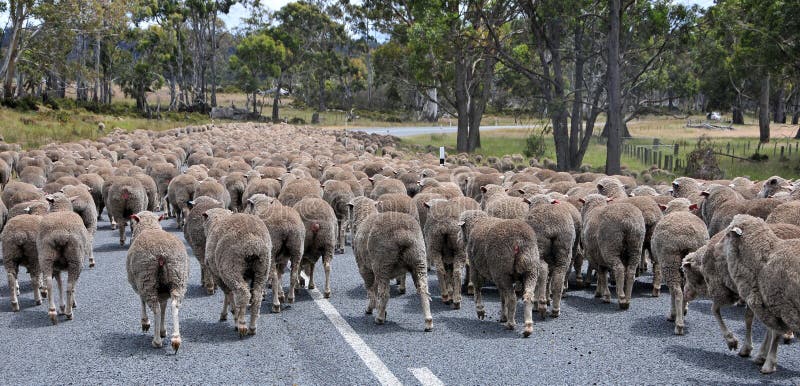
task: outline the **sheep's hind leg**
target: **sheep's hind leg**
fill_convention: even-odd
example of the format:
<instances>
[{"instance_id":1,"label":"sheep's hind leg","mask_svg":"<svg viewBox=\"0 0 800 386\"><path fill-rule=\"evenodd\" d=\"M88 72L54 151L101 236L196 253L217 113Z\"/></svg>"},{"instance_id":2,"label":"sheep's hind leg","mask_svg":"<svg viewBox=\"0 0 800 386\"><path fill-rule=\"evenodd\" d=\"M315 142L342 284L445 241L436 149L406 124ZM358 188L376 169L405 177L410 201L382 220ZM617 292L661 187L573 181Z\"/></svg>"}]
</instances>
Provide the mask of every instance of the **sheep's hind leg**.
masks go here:
<instances>
[{"instance_id":1,"label":"sheep's hind leg","mask_svg":"<svg viewBox=\"0 0 800 386\"><path fill-rule=\"evenodd\" d=\"M451 286L453 293L453 309L460 309L462 300L461 287L462 274L463 264L459 262L455 261L453 265L453 269L451 277Z\"/></svg>"},{"instance_id":2,"label":"sheep's hind leg","mask_svg":"<svg viewBox=\"0 0 800 386\"><path fill-rule=\"evenodd\" d=\"M150 323L146 309L147 306L144 298L142 298L141 301L141 328L143 332L148 332L150 328Z\"/></svg>"},{"instance_id":3,"label":"sheep's hind leg","mask_svg":"<svg viewBox=\"0 0 800 386\"><path fill-rule=\"evenodd\" d=\"M517 298L515 293L513 289L502 290L501 296L504 300L504 311L506 322L506 328L509 330L514 330L516 325L515 319Z\"/></svg>"},{"instance_id":4,"label":"sheep's hind leg","mask_svg":"<svg viewBox=\"0 0 800 386\"><path fill-rule=\"evenodd\" d=\"M48 298L49 307L48 308L48 315L53 325L58 323L57 315L55 301L55 296L53 296L53 275L47 274L45 278L46 282L47 290L50 295Z\"/></svg>"},{"instance_id":5,"label":"sheep's hind leg","mask_svg":"<svg viewBox=\"0 0 800 386\"><path fill-rule=\"evenodd\" d=\"M277 271L277 267L273 267L270 275L272 283L272 313L281 313L281 306L279 298L279 291L281 284L278 275Z\"/></svg>"},{"instance_id":6,"label":"sheep's hind leg","mask_svg":"<svg viewBox=\"0 0 800 386\"><path fill-rule=\"evenodd\" d=\"M54 275L57 284L59 296L59 309L61 314L65 313L66 306L65 297L62 279L61 277L61 273L59 272Z\"/></svg>"},{"instance_id":7,"label":"sheep's hind leg","mask_svg":"<svg viewBox=\"0 0 800 386\"><path fill-rule=\"evenodd\" d=\"M432 317L430 309L430 298L427 280L427 269L420 267L415 275L416 279L415 282L417 291L419 295L424 319L424 331L428 332L432 330Z\"/></svg>"},{"instance_id":8,"label":"sheep's hind leg","mask_svg":"<svg viewBox=\"0 0 800 386\"><path fill-rule=\"evenodd\" d=\"M323 294L324 298L330 298L331 294L330 281L331 269L331 265L333 257L333 253L327 251L323 256L323 266L325 274L325 279L324 290Z\"/></svg>"},{"instance_id":9,"label":"sheep's hind leg","mask_svg":"<svg viewBox=\"0 0 800 386\"><path fill-rule=\"evenodd\" d=\"M615 286L618 298L619 308L626 311L629 307L629 301L625 294L625 266L621 263L616 263L612 269L614 276L615 282Z\"/></svg>"},{"instance_id":10,"label":"sheep's hind leg","mask_svg":"<svg viewBox=\"0 0 800 386\"><path fill-rule=\"evenodd\" d=\"M78 278L77 275L70 272L68 272L67 279L67 287L66 291L67 299L67 303L65 309L65 315L68 320L72 320L74 316L73 313L73 308L76 304L75 299L75 289L76 283Z\"/></svg>"},{"instance_id":11,"label":"sheep's hind leg","mask_svg":"<svg viewBox=\"0 0 800 386\"><path fill-rule=\"evenodd\" d=\"M783 332L770 329L769 338L770 336L768 350L765 361L760 371L763 374L770 374L776 372L777 362L777 350L783 334Z\"/></svg>"},{"instance_id":12,"label":"sheep's hind leg","mask_svg":"<svg viewBox=\"0 0 800 386\"><path fill-rule=\"evenodd\" d=\"M165 299L159 302L161 312L160 316L159 329L159 334L161 338L165 338L166 336L166 331L165 318L166 314L167 300Z\"/></svg>"},{"instance_id":13,"label":"sheep's hind leg","mask_svg":"<svg viewBox=\"0 0 800 386\"><path fill-rule=\"evenodd\" d=\"M260 315L260 311L263 294L264 291L263 284L258 284L253 288L252 295L250 311L250 320L247 332L248 335L255 335L257 327L257 322ZM278 290L281 288L280 281L277 286ZM275 291L275 286L273 286L273 291Z\"/></svg>"},{"instance_id":14,"label":"sheep's hind leg","mask_svg":"<svg viewBox=\"0 0 800 386\"><path fill-rule=\"evenodd\" d=\"M153 331L153 339L151 343L152 347L157 348L162 348L162 339L160 331L163 327L160 325L162 322L161 310L162 308L160 304L157 299L150 299L148 303L149 306L154 315L153 319L155 324Z\"/></svg>"},{"instance_id":15,"label":"sheep's hind leg","mask_svg":"<svg viewBox=\"0 0 800 386\"><path fill-rule=\"evenodd\" d=\"M223 298L223 305L219 320L220 322L225 321L227 320L227 316L229 305L233 310L232 297L232 293L228 290L223 290L224 295Z\"/></svg>"},{"instance_id":16,"label":"sheep's hind leg","mask_svg":"<svg viewBox=\"0 0 800 386\"><path fill-rule=\"evenodd\" d=\"M171 341L171 346L176 354L182 342L181 338L179 320L179 311L181 300L180 296L176 296L173 292L172 297L172 313L173 331Z\"/></svg>"},{"instance_id":17,"label":"sheep's hind leg","mask_svg":"<svg viewBox=\"0 0 800 386\"><path fill-rule=\"evenodd\" d=\"M42 295L40 289L41 285L40 278L41 277L39 272L30 272L31 285L33 289L35 304L40 306L42 303Z\"/></svg>"},{"instance_id":18,"label":"sheep's hind leg","mask_svg":"<svg viewBox=\"0 0 800 386\"><path fill-rule=\"evenodd\" d=\"M8 271L7 275L8 279L8 284L10 291L10 297L12 310L17 313L20 309L18 299L17 288L18 284L14 273Z\"/></svg>"},{"instance_id":19,"label":"sheep's hind leg","mask_svg":"<svg viewBox=\"0 0 800 386\"><path fill-rule=\"evenodd\" d=\"M389 297L389 278L380 278L376 277L375 281L376 289L377 305L378 311L375 317L375 323L381 325L385 323L386 317L386 309Z\"/></svg>"},{"instance_id":20,"label":"sheep's hind leg","mask_svg":"<svg viewBox=\"0 0 800 386\"><path fill-rule=\"evenodd\" d=\"M526 278L524 284L523 300L524 308L524 326L523 337L528 337L532 334L533 328L533 321L532 317L533 305L534 289L538 278L536 272L531 272Z\"/></svg>"}]
</instances>

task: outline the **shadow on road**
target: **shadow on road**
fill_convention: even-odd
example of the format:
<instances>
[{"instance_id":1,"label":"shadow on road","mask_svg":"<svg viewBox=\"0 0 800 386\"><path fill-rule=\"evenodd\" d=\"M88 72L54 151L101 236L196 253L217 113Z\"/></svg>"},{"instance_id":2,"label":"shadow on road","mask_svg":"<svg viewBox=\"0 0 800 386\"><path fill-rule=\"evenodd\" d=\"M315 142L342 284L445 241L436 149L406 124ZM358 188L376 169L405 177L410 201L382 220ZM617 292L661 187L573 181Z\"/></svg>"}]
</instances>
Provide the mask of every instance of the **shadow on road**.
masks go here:
<instances>
[{"instance_id":1,"label":"shadow on road","mask_svg":"<svg viewBox=\"0 0 800 386\"><path fill-rule=\"evenodd\" d=\"M28 311L23 308L23 312L15 313L9 324L9 327L13 329L32 329L52 327L53 325L48 317L47 308L46 304L41 306L32 306ZM63 315L58 316L59 323L72 323L72 321L66 321ZM22 302L20 306L24 306L27 302Z\"/></svg>"},{"instance_id":2,"label":"shadow on road","mask_svg":"<svg viewBox=\"0 0 800 386\"><path fill-rule=\"evenodd\" d=\"M105 355L121 358L126 358L136 356L148 356L165 355L172 351L164 348L152 348L151 343L153 338L152 333L116 333L103 334L100 338L100 350ZM164 339L164 345L169 348L169 337Z\"/></svg>"},{"instance_id":3,"label":"shadow on road","mask_svg":"<svg viewBox=\"0 0 800 386\"><path fill-rule=\"evenodd\" d=\"M674 336L674 323L667 320L666 315L662 315L652 315L636 319L631 325L630 329L631 333L638 336L667 338ZM685 332L690 333L691 326L687 324Z\"/></svg>"},{"instance_id":4,"label":"shadow on road","mask_svg":"<svg viewBox=\"0 0 800 386\"><path fill-rule=\"evenodd\" d=\"M708 370L731 376L763 382L768 382L791 379L800 376L800 372L790 370L779 365L777 372L767 376L760 374L759 370L760 366L753 363L751 359L741 358L737 356L734 352L712 351L699 348L676 345L667 346L664 352L672 355L680 360ZM701 383L714 382L714 380L701 380ZM777 357L780 364L780 349Z\"/></svg>"}]
</instances>

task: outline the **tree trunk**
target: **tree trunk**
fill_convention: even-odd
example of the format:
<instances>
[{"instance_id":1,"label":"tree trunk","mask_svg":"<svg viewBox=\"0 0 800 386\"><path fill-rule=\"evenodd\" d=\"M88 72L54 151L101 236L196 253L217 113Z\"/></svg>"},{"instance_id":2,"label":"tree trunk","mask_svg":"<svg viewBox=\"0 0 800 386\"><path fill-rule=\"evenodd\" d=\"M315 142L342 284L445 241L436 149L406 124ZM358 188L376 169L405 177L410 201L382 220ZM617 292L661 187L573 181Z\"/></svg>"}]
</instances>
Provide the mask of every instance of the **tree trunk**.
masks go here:
<instances>
[{"instance_id":1,"label":"tree trunk","mask_svg":"<svg viewBox=\"0 0 800 386\"><path fill-rule=\"evenodd\" d=\"M273 101L272 110L272 116L271 118L273 123L277 123L280 121L279 114L280 93L282 88L282 84L283 74L281 73L278 78L276 83L277 83L276 89Z\"/></svg>"},{"instance_id":2,"label":"tree trunk","mask_svg":"<svg viewBox=\"0 0 800 386\"><path fill-rule=\"evenodd\" d=\"M4 74L3 87L3 94L4 98L9 99L13 96L13 82L18 54L19 43L21 39L21 33L22 25L24 21L26 12L23 2L11 2L9 15L13 15L12 26L12 33L9 42L9 46L6 50L6 56L3 65Z\"/></svg>"},{"instance_id":3,"label":"tree trunk","mask_svg":"<svg viewBox=\"0 0 800 386\"><path fill-rule=\"evenodd\" d=\"M426 96L423 102L422 113L422 118L429 122L436 122L438 119L438 96L436 88L429 88L426 92Z\"/></svg>"},{"instance_id":4,"label":"tree trunk","mask_svg":"<svg viewBox=\"0 0 800 386\"><path fill-rule=\"evenodd\" d=\"M786 112L785 99L784 101L785 95L785 87L781 86L776 97L775 104L775 110L773 118L774 123L786 124Z\"/></svg>"},{"instance_id":5,"label":"tree trunk","mask_svg":"<svg viewBox=\"0 0 800 386\"><path fill-rule=\"evenodd\" d=\"M576 23L573 34L575 42L574 89L572 107L570 118L569 153L568 161L569 163L569 169L576 169L583 160L576 160L581 140L580 135L582 126L583 92L582 92L584 80L584 65L585 59L583 55L582 48L583 29L580 23Z\"/></svg>"},{"instance_id":6,"label":"tree trunk","mask_svg":"<svg viewBox=\"0 0 800 386\"><path fill-rule=\"evenodd\" d=\"M216 92L217 79L216 72L216 54L217 50L216 43L216 30L217 12L215 9L212 14L211 25L210 39L211 47L210 64L211 80L211 107L217 107Z\"/></svg>"},{"instance_id":7,"label":"tree trunk","mask_svg":"<svg viewBox=\"0 0 800 386\"><path fill-rule=\"evenodd\" d=\"M456 148L458 153L469 152L469 108L467 84L468 78L468 68L463 47L456 47L454 56L455 62L455 80L454 91L456 102L456 110L458 123L457 134L457 143Z\"/></svg>"},{"instance_id":8,"label":"tree trunk","mask_svg":"<svg viewBox=\"0 0 800 386\"><path fill-rule=\"evenodd\" d=\"M608 117L608 136L606 166L606 174L611 175L621 174L621 131L622 127L621 110L621 86L619 56L621 14L620 9L620 0L609 0L609 18L610 24L609 28L607 60L608 62L608 86L607 88L609 96Z\"/></svg>"},{"instance_id":9,"label":"tree trunk","mask_svg":"<svg viewBox=\"0 0 800 386\"><path fill-rule=\"evenodd\" d=\"M99 104L100 92L100 47L101 43L100 34L98 33L96 37L95 46L95 69L93 91L92 100L94 104Z\"/></svg>"},{"instance_id":10,"label":"tree trunk","mask_svg":"<svg viewBox=\"0 0 800 386\"><path fill-rule=\"evenodd\" d=\"M325 80L321 73L320 73L318 77L318 90L319 94L318 101L318 111L321 113L326 111L325 92Z\"/></svg>"},{"instance_id":11,"label":"tree trunk","mask_svg":"<svg viewBox=\"0 0 800 386\"><path fill-rule=\"evenodd\" d=\"M769 102L770 94L770 74L766 74L762 79L759 100L759 138L761 143L768 143L770 138L770 123L769 118L770 106Z\"/></svg>"}]
</instances>

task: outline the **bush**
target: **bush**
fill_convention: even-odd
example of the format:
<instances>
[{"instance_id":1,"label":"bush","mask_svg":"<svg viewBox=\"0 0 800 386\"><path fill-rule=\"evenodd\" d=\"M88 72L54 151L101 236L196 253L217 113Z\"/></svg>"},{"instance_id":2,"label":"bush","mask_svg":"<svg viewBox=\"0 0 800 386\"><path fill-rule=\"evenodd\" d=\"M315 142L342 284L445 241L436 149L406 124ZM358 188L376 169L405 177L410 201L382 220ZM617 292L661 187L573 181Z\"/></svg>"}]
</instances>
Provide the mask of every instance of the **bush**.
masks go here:
<instances>
[{"instance_id":1,"label":"bush","mask_svg":"<svg viewBox=\"0 0 800 386\"><path fill-rule=\"evenodd\" d=\"M12 99L5 99L0 102L3 106L16 110L21 111L38 111L39 107L36 99L30 96L20 98Z\"/></svg>"},{"instance_id":2,"label":"bush","mask_svg":"<svg viewBox=\"0 0 800 386\"><path fill-rule=\"evenodd\" d=\"M725 176L720 167L714 150L712 140L704 135L699 138L695 149L687 155L687 161L685 174L690 177L699 179L710 180L720 179Z\"/></svg>"},{"instance_id":3,"label":"bush","mask_svg":"<svg viewBox=\"0 0 800 386\"><path fill-rule=\"evenodd\" d=\"M307 122L303 119L298 117L291 117L293 118L289 119L288 123L294 125L305 125L306 123Z\"/></svg>"},{"instance_id":4,"label":"bush","mask_svg":"<svg viewBox=\"0 0 800 386\"><path fill-rule=\"evenodd\" d=\"M534 129L530 131L526 139L525 147L523 151L524 155L529 158L532 157L539 158L543 156L546 152L546 144L545 135L550 133L550 126L545 126L542 130L538 132Z\"/></svg>"}]
</instances>

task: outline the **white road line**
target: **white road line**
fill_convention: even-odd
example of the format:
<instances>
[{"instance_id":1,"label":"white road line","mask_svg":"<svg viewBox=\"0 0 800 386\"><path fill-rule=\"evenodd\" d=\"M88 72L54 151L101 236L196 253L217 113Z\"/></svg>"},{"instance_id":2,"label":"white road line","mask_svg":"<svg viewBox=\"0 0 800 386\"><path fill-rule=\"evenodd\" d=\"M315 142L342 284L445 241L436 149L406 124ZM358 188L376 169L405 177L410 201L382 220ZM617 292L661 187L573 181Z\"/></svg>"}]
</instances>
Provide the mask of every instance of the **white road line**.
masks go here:
<instances>
[{"instance_id":1,"label":"white road line","mask_svg":"<svg viewBox=\"0 0 800 386\"><path fill-rule=\"evenodd\" d=\"M318 289L309 290L309 291L316 304L331 322L346 341L370 370L382 385L387 386L402 386L402 383L360 337L327 299L326 300Z\"/></svg>"},{"instance_id":2,"label":"white road line","mask_svg":"<svg viewBox=\"0 0 800 386\"><path fill-rule=\"evenodd\" d=\"M410 368L408 369L420 382L423 386L444 386L444 384L436 375L432 373L430 369L426 367L420 368Z\"/></svg>"}]
</instances>

